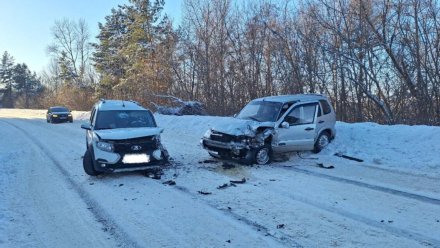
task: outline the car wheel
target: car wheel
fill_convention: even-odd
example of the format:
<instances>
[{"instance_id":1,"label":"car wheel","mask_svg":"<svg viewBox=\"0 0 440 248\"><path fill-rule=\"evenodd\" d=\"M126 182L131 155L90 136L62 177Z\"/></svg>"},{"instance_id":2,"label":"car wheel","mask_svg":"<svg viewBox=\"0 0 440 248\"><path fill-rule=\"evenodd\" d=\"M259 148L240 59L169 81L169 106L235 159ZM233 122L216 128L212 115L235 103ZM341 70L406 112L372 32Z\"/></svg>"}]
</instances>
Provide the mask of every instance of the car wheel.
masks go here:
<instances>
[{"instance_id":1,"label":"car wheel","mask_svg":"<svg viewBox=\"0 0 440 248\"><path fill-rule=\"evenodd\" d=\"M330 137L328 133L329 132L322 132L318 137L318 138L315 143L313 152L318 153L327 146L330 142Z\"/></svg>"},{"instance_id":2,"label":"car wheel","mask_svg":"<svg viewBox=\"0 0 440 248\"><path fill-rule=\"evenodd\" d=\"M102 174L101 173L95 170L93 164L93 159L92 157L89 149L87 149L83 157L83 166L85 173L91 176L96 176L100 174Z\"/></svg>"},{"instance_id":3,"label":"car wheel","mask_svg":"<svg viewBox=\"0 0 440 248\"><path fill-rule=\"evenodd\" d=\"M263 165L268 164L271 162L272 158L272 150L270 145L269 144L265 144L265 145L259 148L254 151L254 162L259 165Z\"/></svg>"}]
</instances>

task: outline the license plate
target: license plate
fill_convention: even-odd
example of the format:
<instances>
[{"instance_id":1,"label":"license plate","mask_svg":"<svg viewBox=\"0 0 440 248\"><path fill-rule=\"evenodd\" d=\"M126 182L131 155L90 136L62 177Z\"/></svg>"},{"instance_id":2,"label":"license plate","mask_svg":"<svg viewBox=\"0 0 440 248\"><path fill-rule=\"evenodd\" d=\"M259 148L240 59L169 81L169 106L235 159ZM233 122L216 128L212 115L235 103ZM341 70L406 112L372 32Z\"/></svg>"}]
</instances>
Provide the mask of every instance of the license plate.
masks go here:
<instances>
[{"instance_id":1,"label":"license plate","mask_svg":"<svg viewBox=\"0 0 440 248\"><path fill-rule=\"evenodd\" d=\"M147 163L150 162L150 158L149 155L145 154L127 154L125 155L124 156L122 162L126 164Z\"/></svg>"}]
</instances>

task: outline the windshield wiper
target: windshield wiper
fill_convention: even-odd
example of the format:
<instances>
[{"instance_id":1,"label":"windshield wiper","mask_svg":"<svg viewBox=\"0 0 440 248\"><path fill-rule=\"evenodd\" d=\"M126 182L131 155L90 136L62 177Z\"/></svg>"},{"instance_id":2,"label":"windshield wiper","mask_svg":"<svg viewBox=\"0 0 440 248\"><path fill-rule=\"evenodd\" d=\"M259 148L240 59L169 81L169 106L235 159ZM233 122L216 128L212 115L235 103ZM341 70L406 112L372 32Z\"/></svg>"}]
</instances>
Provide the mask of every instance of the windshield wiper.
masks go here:
<instances>
[{"instance_id":1,"label":"windshield wiper","mask_svg":"<svg viewBox=\"0 0 440 248\"><path fill-rule=\"evenodd\" d=\"M101 128L95 130L103 130L114 129L110 127L104 127L106 128Z\"/></svg>"}]
</instances>

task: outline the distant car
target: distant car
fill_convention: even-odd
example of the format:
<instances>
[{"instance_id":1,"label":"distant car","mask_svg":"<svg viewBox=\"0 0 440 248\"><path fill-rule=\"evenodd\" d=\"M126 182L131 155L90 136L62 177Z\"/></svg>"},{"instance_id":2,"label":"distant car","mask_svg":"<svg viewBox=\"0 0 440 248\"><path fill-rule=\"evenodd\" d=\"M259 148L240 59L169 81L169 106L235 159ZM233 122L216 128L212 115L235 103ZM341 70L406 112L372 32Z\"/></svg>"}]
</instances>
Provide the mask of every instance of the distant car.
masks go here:
<instances>
[{"instance_id":1,"label":"distant car","mask_svg":"<svg viewBox=\"0 0 440 248\"><path fill-rule=\"evenodd\" d=\"M227 124L219 124L208 130L201 140L202 147L208 151L211 156L226 159L236 159L248 164L268 164L272 159L272 154L296 151L312 150L318 152L325 148L335 136L336 132L335 127L335 113L327 97L323 95L310 94L273 96L256 99L252 101L243 108L238 115Z\"/></svg>"},{"instance_id":2,"label":"distant car","mask_svg":"<svg viewBox=\"0 0 440 248\"><path fill-rule=\"evenodd\" d=\"M86 145L87 149L83 157L83 166L84 170L88 175L95 176L105 172L112 172L132 170L157 170L168 163L168 153L162 144L160 138L163 128L158 127L151 111L143 107L136 102L132 101L110 100L100 100L92 109L89 123L83 125L80 127L86 130Z\"/></svg>"},{"instance_id":3,"label":"distant car","mask_svg":"<svg viewBox=\"0 0 440 248\"><path fill-rule=\"evenodd\" d=\"M68 108L61 106L56 106L48 108L47 112L46 117L48 123L63 122L68 122L72 123L73 121L72 113L71 112Z\"/></svg>"}]
</instances>

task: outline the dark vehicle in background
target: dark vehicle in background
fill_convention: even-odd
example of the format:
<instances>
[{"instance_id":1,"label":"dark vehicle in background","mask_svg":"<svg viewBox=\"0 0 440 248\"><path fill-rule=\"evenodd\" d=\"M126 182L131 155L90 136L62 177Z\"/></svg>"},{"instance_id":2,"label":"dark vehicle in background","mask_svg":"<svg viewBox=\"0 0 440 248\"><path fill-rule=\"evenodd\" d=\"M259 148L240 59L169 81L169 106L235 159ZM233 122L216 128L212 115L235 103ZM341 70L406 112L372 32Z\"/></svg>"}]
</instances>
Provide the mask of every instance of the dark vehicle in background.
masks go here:
<instances>
[{"instance_id":1,"label":"dark vehicle in background","mask_svg":"<svg viewBox=\"0 0 440 248\"><path fill-rule=\"evenodd\" d=\"M68 122L72 123L73 121L72 113L71 112L68 108L61 106L59 106L49 107L46 115L46 119L48 123L63 122Z\"/></svg>"},{"instance_id":2,"label":"dark vehicle in background","mask_svg":"<svg viewBox=\"0 0 440 248\"><path fill-rule=\"evenodd\" d=\"M87 149L83 158L83 166L84 170L88 175L95 176L105 172L129 171L134 170L157 170L166 165L168 161L168 153L162 144L160 138L163 128L158 127L153 115L150 110L146 109L136 102L132 101L110 100L100 100L92 109L89 122L80 126L87 131L86 133L86 143Z\"/></svg>"}]
</instances>

